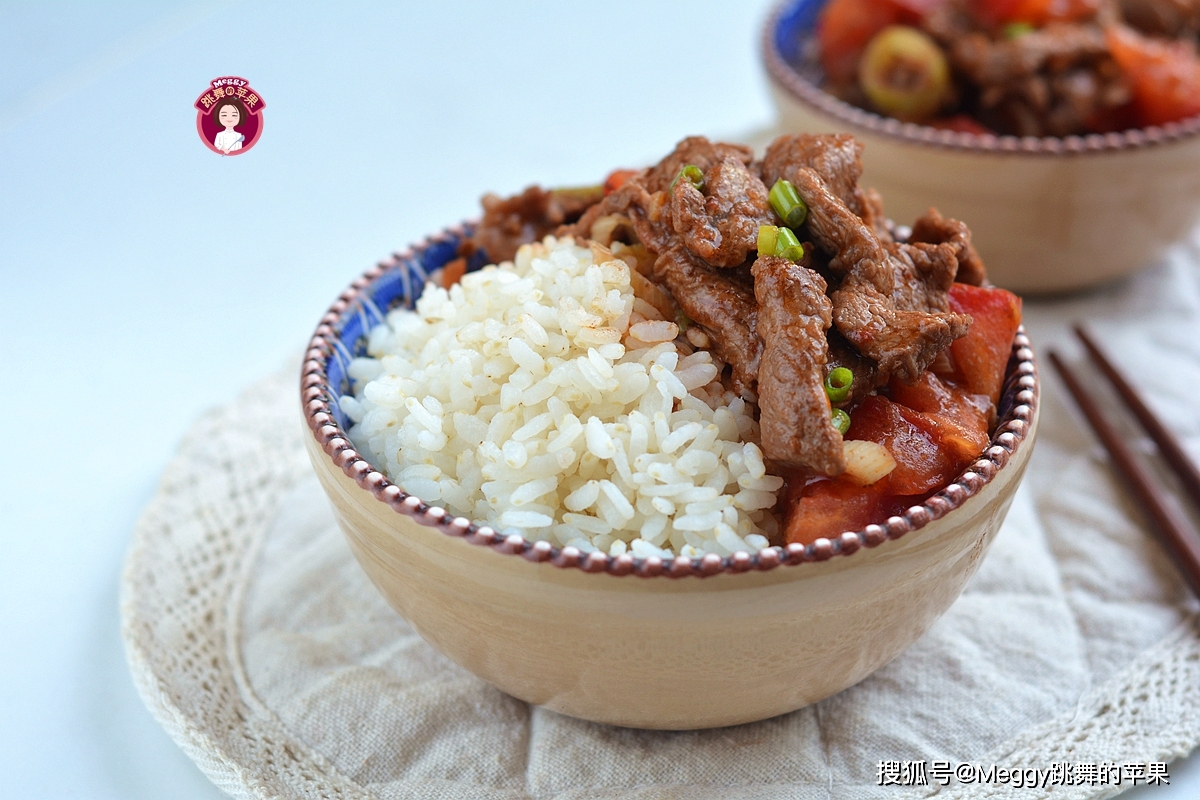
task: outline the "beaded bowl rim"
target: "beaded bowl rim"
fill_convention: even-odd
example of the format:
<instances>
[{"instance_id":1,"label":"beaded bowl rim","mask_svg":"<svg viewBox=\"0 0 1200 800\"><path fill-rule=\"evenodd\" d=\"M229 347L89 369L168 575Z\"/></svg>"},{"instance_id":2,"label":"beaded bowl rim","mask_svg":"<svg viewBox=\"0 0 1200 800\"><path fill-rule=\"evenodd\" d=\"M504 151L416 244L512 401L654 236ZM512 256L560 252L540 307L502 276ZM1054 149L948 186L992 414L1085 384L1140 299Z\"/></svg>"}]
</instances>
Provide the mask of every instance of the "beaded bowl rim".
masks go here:
<instances>
[{"instance_id":1,"label":"beaded bowl rim","mask_svg":"<svg viewBox=\"0 0 1200 800\"><path fill-rule=\"evenodd\" d=\"M328 376L327 366L334 356L342 322L360 311L364 291L385 273L413 261L431 247L463 236L469 222L447 228L378 263L350 284L323 315L309 343L300 373L301 405L307 425L326 458L378 502L424 526L471 545L488 547L499 553L518 556L532 562L617 576L664 577L708 576L763 571L844 556L900 538L946 515L980 492L1003 469L1028 436L1039 399L1038 373L1031 346L1023 326L1019 328L1011 350L1010 363L998 408L1005 408L986 449L965 471L931 497L880 524L871 524L859 531L846 531L834 539L820 538L807 545L769 546L755 553L740 552L724 557L717 555L634 558L630 553L614 556L601 552L585 553L572 546L558 548L545 541L530 541L519 535L504 536L490 526L473 522L404 492L356 451L332 410L339 397Z\"/></svg>"},{"instance_id":2,"label":"beaded bowl rim","mask_svg":"<svg viewBox=\"0 0 1200 800\"><path fill-rule=\"evenodd\" d=\"M761 42L762 57L769 76L794 99L843 125L902 142L928 147L993 155L1024 154L1042 156L1098 154L1124 151L1176 142L1200 134L1200 114L1180 121L1102 134L1071 135L1064 137L1042 137L967 133L940 129L883 116L850 104L831 95L803 76L785 59L776 46L776 31L785 14L797 5L796 0L784 0L775 6L764 27Z\"/></svg>"}]
</instances>

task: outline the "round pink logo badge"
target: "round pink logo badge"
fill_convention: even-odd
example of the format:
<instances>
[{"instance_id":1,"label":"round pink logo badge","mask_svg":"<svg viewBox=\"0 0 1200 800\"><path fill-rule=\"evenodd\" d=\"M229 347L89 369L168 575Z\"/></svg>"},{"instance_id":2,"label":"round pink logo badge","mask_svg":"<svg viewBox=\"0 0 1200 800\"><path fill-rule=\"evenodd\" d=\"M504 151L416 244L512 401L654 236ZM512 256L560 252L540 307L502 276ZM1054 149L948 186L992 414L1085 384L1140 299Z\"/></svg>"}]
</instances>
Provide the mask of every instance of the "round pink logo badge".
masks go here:
<instances>
[{"instance_id":1,"label":"round pink logo badge","mask_svg":"<svg viewBox=\"0 0 1200 800\"><path fill-rule=\"evenodd\" d=\"M262 133L264 101L245 79L235 76L225 76L213 80L208 89L198 97L194 105L197 110L196 126L199 136L209 149L221 155L239 155L245 153L256 144Z\"/></svg>"}]
</instances>

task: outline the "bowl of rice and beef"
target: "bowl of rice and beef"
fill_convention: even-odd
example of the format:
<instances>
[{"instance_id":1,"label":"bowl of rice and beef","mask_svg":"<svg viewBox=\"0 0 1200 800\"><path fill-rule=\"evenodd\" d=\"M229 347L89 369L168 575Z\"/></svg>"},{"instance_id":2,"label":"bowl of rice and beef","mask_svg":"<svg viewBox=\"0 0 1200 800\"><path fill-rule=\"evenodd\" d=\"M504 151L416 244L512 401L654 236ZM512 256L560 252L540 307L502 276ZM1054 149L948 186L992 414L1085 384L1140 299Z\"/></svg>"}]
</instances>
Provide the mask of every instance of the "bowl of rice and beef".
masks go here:
<instances>
[{"instance_id":1,"label":"bowl of rice and beef","mask_svg":"<svg viewBox=\"0 0 1200 800\"><path fill-rule=\"evenodd\" d=\"M1000 526L1029 457L1037 420L1037 376L1015 296L990 285L966 225L930 209L906 229L885 219L879 194L858 187L861 145L848 136L780 136L758 160L748 148L689 137L653 168L612 173L602 187L485 197L483 219L441 232L372 269L348 288L324 317L311 342L301 384L311 460L358 561L389 603L446 656L511 695L579 718L643 728L688 729L743 723L798 709L860 681L913 643L956 598Z\"/></svg>"},{"instance_id":2,"label":"bowl of rice and beef","mask_svg":"<svg viewBox=\"0 0 1200 800\"><path fill-rule=\"evenodd\" d=\"M1095 285L1152 264L1200 222L1200 3L1188 0L790 0L778 7L764 30L763 57L785 131L850 131L866 145L864 179L887 197L890 211L900 219L914 217L934 202L947 215L971 221L975 244L986 257L993 282L1019 292L1060 292Z\"/></svg>"}]
</instances>

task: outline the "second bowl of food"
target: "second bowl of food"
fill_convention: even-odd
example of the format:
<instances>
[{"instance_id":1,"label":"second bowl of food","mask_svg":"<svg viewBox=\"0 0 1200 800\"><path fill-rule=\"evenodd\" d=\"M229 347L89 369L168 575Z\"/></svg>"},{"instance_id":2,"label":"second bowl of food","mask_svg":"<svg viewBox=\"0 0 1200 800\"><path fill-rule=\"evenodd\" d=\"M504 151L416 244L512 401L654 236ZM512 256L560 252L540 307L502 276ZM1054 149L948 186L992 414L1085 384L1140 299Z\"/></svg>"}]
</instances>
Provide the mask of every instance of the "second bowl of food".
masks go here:
<instances>
[{"instance_id":1,"label":"second bowl of food","mask_svg":"<svg viewBox=\"0 0 1200 800\"><path fill-rule=\"evenodd\" d=\"M766 26L762 52L785 130L848 131L866 143L864 183L880 189L897 219L913 218L935 204L943 213L969 221L994 283L1021 292L1062 292L1102 283L1152 264L1200 222L1200 59L1195 52L1200 16L1169 0L1131 0L1109 4L1080 0L802 0L781 4Z\"/></svg>"},{"instance_id":2,"label":"second bowl of food","mask_svg":"<svg viewBox=\"0 0 1200 800\"><path fill-rule=\"evenodd\" d=\"M1037 425L1038 382L1015 296L989 286L965 225L932 212L901 232L881 217L878 195L858 189L860 145L848 136L782 136L759 161L746 148L691 138L651 169L611 175L604 190L530 191L508 200L488 197L482 222L445 231L369 271L339 298L317 328L304 367L301 387L311 460L352 549L375 586L421 635L461 666L515 697L581 718L634 727L684 729L744 723L795 710L855 684L912 644L957 597L999 528L1027 463Z\"/></svg>"}]
</instances>

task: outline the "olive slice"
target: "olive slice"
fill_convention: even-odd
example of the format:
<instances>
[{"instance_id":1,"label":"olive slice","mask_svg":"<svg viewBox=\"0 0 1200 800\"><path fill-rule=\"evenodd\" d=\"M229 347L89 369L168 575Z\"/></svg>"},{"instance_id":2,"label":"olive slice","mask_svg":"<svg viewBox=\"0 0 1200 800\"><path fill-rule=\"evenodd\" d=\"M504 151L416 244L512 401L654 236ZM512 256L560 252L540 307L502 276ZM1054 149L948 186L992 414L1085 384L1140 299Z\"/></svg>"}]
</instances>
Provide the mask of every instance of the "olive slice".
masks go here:
<instances>
[{"instance_id":1,"label":"olive slice","mask_svg":"<svg viewBox=\"0 0 1200 800\"><path fill-rule=\"evenodd\" d=\"M946 58L936 43L922 31L912 27L896 25L884 29L869 41L859 65L859 83L864 93L880 113L908 121L919 121L933 116L946 101L950 93L950 77Z\"/></svg>"}]
</instances>

